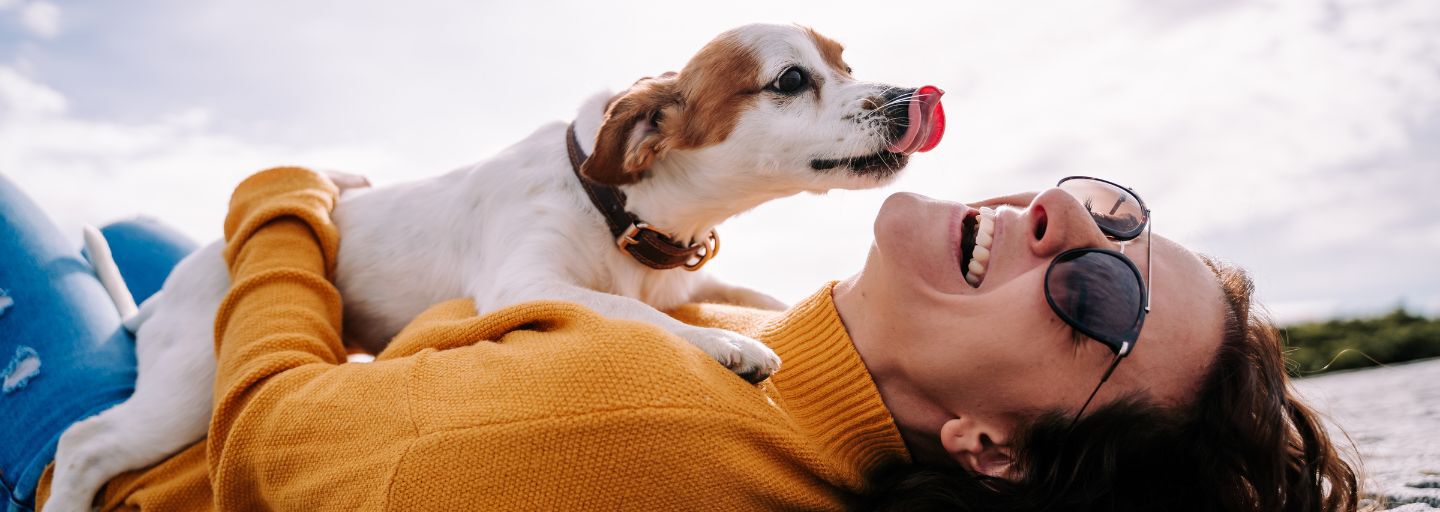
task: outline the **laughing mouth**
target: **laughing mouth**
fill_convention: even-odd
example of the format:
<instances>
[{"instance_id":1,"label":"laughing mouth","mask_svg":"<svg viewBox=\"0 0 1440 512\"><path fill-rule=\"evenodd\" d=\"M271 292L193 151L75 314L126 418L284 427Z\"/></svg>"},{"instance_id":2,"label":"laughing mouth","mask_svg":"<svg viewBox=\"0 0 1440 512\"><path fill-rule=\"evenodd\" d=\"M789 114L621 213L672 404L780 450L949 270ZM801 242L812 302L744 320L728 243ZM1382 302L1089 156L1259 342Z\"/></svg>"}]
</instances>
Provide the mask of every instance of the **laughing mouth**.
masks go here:
<instances>
[{"instance_id":1,"label":"laughing mouth","mask_svg":"<svg viewBox=\"0 0 1440 512\"><path fill-rule=\"evenodd\" d=\"M813 170L822 171L839 167L845 167L858 174L871 174L888 175L903 169L908 162L908 155L884 150L869 155L836 159L813 159L810 164Z\"/></svg>"},{"instance_id":2,"label":"laughing mouth","mask_svg":"<svg viewBox=\"0 0 1440 512\"><path fill-rule=\"evenodd\" d=\"M995 211L987 207L981 207L978 211L962 220L961 231L960 264L963 276L967 283L977 289L983 281L990 265L995 222Z\"/></svg>"}]
</instances>

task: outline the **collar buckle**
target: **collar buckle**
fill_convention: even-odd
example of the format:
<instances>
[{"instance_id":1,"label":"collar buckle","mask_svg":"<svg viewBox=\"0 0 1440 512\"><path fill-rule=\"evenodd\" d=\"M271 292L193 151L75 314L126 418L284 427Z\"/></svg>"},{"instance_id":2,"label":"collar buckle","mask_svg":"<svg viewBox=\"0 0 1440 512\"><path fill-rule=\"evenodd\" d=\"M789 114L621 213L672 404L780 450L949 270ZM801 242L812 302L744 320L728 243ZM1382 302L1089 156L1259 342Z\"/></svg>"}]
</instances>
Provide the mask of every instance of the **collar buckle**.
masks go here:
<instances>
[{"instance_id":1,"label":"collar buckle","mask_svg":"<svg viewBox=\"0 0 1440 512\"><path fill-rule=\"evenodd\" d=\"M616 240L618 248L624 251L628 251L629 246L641 243L636 237L639 236L642 230L651 232L657 235L663 236L663 234L651 227L648 223L642 222L636 222L629 225Z\"/></svg>"},{"instance_id":2,"label":"collar buckle","mask_svg":"<svg viewBox=\"0 0 1440 512\"><path fill-rule=\"evenodd\" d=\"M718 254L720 244L718 233L712 229L708 234L705 240L685 247L673 242L669 236L644 222L632 222L616 239L616 245L622 251L638 256L632 246L639 246L663 244L673 247L672 251L682 251L690 254L680 265L688 271L695 271L700 269Z\"/></svg>"},{"instance_id":3,"label":"collar buckle","mask_svg":"<svg viewBox=\"0 0 1440 512\"><path fill-rule=\"evenodd\" d=\"M701 252L699 252L684 264L684 268L688 271L694 271L698 270L719 253L720 241L717 232L712 229L709 233L705 241L701 242L704 246Z\"/></svg>"}]
</instances>

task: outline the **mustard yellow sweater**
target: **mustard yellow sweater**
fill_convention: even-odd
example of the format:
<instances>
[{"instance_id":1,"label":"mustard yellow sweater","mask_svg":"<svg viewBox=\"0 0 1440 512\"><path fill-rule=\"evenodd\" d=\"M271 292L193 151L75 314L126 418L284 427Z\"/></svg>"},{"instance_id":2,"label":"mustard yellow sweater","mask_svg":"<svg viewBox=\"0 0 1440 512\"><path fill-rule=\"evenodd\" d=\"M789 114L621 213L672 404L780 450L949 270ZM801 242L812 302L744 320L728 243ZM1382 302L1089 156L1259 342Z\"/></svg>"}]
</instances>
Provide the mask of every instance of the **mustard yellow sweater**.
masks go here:
<instances>
[{"instance_id":1,"label":"mustard yellow sweater","mask_svg":"<svg viewBox=\"0 0 1440 512\"><path fill-rule=\"evenodd\" d=\"M329 182L304 169L284 168L260 172L237 187L225 227L233 285L217 315L215 408L207 439L153 467L114 478L101 494L102 509L206 510L552 510L839 509L866 486L866 475L881 465L909 460L901 437L835 311L829 285L784 314L717 305L686 306L673 314L687 322L732 329L765 341L783 358L784 368L765 383L751 386L682 340L648 324L606 318L571 302L531 302L479 317L468 299L439 303L415 319L373 363L348 364L340 338L341 300L328 278L340 240L328 214L338 194ZM41 485L43 503L50 478L48 470Z\"/></svg>"}]
</instances>

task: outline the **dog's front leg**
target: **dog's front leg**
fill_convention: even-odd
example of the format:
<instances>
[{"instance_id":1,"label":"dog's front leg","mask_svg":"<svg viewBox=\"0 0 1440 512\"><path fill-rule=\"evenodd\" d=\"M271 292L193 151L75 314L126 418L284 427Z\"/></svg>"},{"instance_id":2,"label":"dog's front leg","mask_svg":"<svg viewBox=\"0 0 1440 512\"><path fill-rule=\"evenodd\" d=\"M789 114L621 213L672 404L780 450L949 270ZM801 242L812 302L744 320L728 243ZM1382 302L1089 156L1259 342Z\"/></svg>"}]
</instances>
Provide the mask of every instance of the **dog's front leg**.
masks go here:
<instances>
[{"instance_id":1,"label":"dog's front leg","mask_svg":"<svg viewBox=\"0 0 1440 512\"><path fill-rule=\"evenodd\" d=\"M707 273L703 277L690 298L690 302L714 303L729 304L760 309L779 311L788 309L788 305L767 294L750 288L727 283Z\"/></svg>"},{"instance_id":2,"label":"dog's front leg","mask_svg":"<svg viewBox=\"0 0 1440 512\"><path fill-rule=\"evenodd\" d=\"M578 303L606 317L643 321L660 327L683 338L747 381L757 383L767 378L780 368L780 359L769 347L756 340L729 330L692 326L679 321L638 300L622 296L600 292L569 284L551 281L540 281L497 293L492 291L475 294L477 310L483 313L508 305L535 300L560 300Z\"/></svg>"}]
</instances>

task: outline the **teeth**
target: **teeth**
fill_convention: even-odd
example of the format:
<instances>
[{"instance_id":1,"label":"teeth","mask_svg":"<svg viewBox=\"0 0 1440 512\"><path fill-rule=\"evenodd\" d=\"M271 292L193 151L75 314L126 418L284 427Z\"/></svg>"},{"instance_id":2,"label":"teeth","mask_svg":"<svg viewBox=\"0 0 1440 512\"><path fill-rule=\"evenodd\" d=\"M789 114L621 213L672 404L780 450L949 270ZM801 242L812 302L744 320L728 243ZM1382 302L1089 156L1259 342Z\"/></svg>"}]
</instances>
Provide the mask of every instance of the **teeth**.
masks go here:
<instances>
[{"instance_id":1,"label":"teeth","mask_svg":"<svg viewBox=\"0 0 1440 512\"><path fill-rule=\"evenodd\" d=\"M974 249L972 262L982 262L980 263L988 262L989 256L989 250L980 244L979 244L977 239L977 244Z\"/></svg>"},{"instance_id":2,"label":"teeth","mask_svg":"<svg viewBox=\"0 0 1440 512\"><path fill-rule=\"evenodd\" d=\"M974 276L983 277L986 268L981 262L973 260L968 265L969 275Z\"/></svg>"},{"instance_id":3,"label":"teeth","mask_svg":"<svg viewBox=\"0 0 1440 512\"><path fill-rule=\"evenodd\" d=\"M965 280L973 287L978 287L983 281L991 259L991 251L995 226L995 211L990 208L980 208L978 218L978 225L972 257L965 271Z\"/></svg>"}]
</instances>

